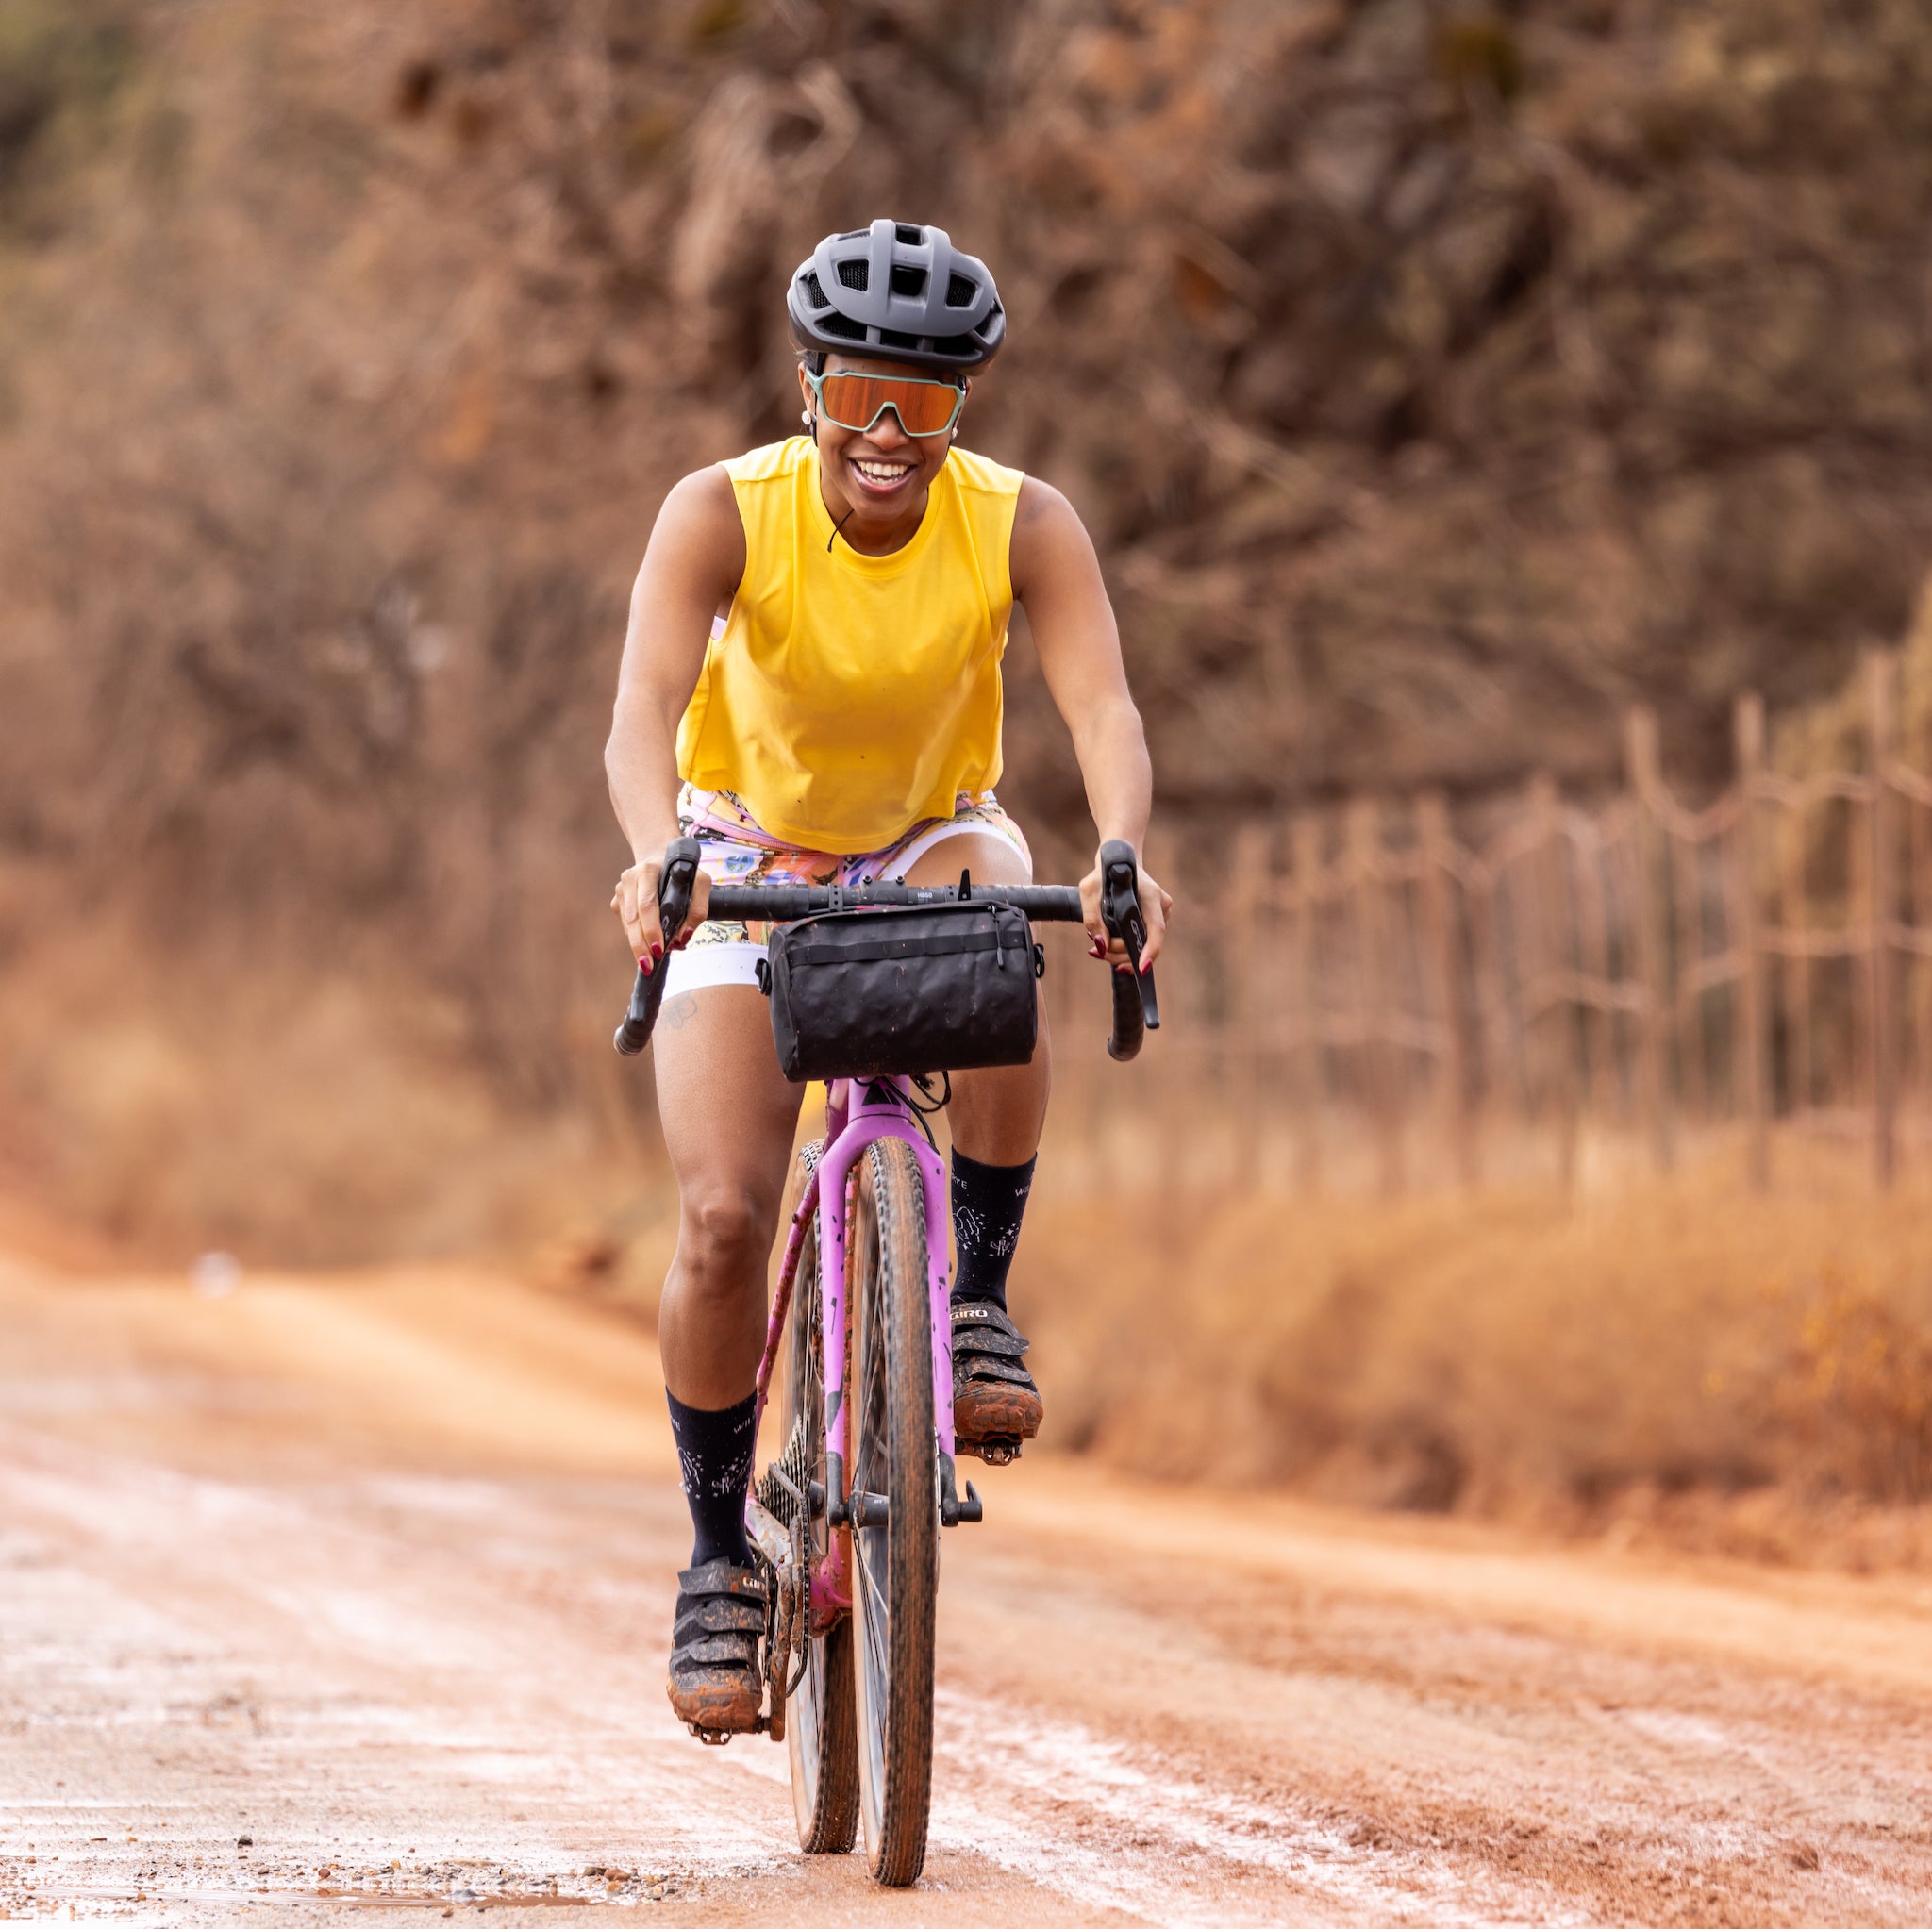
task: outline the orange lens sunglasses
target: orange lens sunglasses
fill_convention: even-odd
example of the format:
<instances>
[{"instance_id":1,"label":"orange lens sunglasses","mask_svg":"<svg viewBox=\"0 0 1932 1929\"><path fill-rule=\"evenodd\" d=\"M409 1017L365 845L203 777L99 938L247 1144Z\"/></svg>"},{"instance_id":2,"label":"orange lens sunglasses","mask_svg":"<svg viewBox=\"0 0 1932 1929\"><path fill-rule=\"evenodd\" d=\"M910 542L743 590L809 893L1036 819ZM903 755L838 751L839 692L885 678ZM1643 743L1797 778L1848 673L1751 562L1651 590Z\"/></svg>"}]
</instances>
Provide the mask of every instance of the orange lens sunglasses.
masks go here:
<instances>
[{"instance_id":1,"label":"orange lens sunglasses","mask_svg":"<svg viewBox=\"0 0 1932 1929\"><path fill-rule=\"evenodd\" d=\"M861 433L871 429L890 407L908 436L924 438L946 433L954 426L965 400L964 387L951 382L837 371L813 375L808 370L806 376L825 418L838 426Z\"/></svg>"}]
</instances>

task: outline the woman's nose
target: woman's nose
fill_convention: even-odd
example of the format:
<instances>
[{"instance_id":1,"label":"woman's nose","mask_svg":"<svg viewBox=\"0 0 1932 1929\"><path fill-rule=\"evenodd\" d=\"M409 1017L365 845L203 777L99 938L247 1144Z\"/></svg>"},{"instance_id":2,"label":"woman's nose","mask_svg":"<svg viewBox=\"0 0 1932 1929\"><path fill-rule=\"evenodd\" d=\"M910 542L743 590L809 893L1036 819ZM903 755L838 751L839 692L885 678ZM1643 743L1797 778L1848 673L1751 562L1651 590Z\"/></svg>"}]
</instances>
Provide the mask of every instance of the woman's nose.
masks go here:
<instances>
[{"instance_id":1,"label":"woman's nose","mask_svg":"<svg viewBox=\"0 0 1932 1929\"><path fill-rule=\"evenodd\" d=\"M868 439L883 450L901 448L910 440L907 435L893 405L887 403L867 433Z\"/></svg>"}]
</instances>

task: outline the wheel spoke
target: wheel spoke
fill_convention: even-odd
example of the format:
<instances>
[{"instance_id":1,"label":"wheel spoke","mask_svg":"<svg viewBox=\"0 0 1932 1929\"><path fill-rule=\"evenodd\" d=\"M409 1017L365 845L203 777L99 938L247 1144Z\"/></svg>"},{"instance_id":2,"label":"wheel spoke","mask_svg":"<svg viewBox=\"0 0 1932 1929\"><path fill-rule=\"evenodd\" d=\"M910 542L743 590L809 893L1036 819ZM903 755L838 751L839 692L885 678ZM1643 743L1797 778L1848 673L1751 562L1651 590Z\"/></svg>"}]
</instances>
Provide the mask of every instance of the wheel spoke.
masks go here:
<instances>
[{"instance_id":1,"label":"wheel spoke","mask_svg":"<svg viewBox=\"0 0 1932 1929\"><path fill-rule=\"evenodd\" d=\"M876 1571L876 1564L869 1553L858 1563L868 1593L869 1604L867 1611L869 1624L883 1627L889 1624L889 1611L884 1591ZM888 1530L875 1530L881 1534Z\"/></svg>"}]
</instances>

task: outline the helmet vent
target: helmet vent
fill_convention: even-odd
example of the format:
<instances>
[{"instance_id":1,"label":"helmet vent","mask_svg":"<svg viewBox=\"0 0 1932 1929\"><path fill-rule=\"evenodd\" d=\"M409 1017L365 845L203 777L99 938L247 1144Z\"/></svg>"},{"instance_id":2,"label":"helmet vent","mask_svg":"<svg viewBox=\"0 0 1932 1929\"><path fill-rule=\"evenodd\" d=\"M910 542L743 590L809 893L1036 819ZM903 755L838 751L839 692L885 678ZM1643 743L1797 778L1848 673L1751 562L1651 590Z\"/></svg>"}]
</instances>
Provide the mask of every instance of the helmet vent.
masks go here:
<instances>
[{"instance_id":1,"label":"helmet vent","mask_svg":"<svg viewBox=\"0 0 1932 1929\"><path fill-rule=\"evenodd\" d=\"M880 346L908 349L917 349L921 344L921 338L900 331L882 329L878 332Z\"/></svg>"},{"instance_id":2,"label":"helmet vent","mask_svg":"<svg viewBox=\"0 0 1932 1929\"><path fill-rule=\"evenodd\" d=\"M864 341L867 335L866 325L841 314L834 312L819 318L815 324L823 334L847 341Z\"/></svg>"},{"instance_id":3,"label":"helmet vent","mask_svg":"<svg viewBox=\"0 0 1932 1929\"><path fill-rule=\"evenodd\" d=\"M863 292L867 291L869 283L869 264L863 258L846 258L838 263L839 281L845 287Z\"/></svg>"},{"instance_id":4,"label":"helmet vent","mask_svg":"<svg viewBox=\"0 0 1932 1929\"><path fill-rule=\"evenodd\" d=\"M978 351L980 345L972 335L958 335L935 341L933 346L936 352L945 356L962 360L969 358Z\"/></svg>"},{"instance_id":5,"label":"helmet vent","mask_svg":"<svg viewBox=\"0 0 1932 1929\"><path fill-rule=\"evenodd\" d=\"M892 267L891 274L891 291L893 295L917 298L924 294L929 277L928 270L900 265Z\"/></svg>"},{"instance_id":6,"label":"helmet vent","mask_svg":"<svg viewBox=\"0 0 1932 1929\"><path fill-rule=\"evenodd\" d=\"M946 306L953 308L966 308L972 306L979 291L976 284L969 278L956 273L949 276L946 293Z\"/></svg>"},{"instance_id":7,"label":"helmet vent","mask_svg":"<svg viewBox=\"0 0 1932 1929\"><path fill-rule=\"evenodd\" d=\"M904 224L895 224L895 240L904 245L918 246L925 241L925 233L922 227Z\"/></svg>"},{"instance_id":8,"label":"helmet vent","mask_svg":"<svg viewBox=\"0 0 1932 1929\"><path fill-rule=\"evenodd\" d=\"M808 272L803 277L802 284L806 297L814 309L825 308L828 304L822 286L815 273Z\"/></svg>"}]
</instances>

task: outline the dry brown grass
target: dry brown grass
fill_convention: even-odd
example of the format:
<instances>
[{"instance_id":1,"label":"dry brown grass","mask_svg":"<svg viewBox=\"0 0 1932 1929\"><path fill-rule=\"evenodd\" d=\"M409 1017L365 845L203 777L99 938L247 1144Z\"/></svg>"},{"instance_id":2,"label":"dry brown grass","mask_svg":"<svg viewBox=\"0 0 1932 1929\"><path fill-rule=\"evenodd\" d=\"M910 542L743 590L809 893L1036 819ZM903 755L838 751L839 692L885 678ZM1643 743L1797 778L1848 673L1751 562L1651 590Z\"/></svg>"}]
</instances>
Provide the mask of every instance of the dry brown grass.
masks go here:
<instances>
[{"instance_id":1,"label":"dry brown grass","mask_svg":"<svg viewBox=\"0 0 1932 1929\"><path fill-rule=\"evenodd\" d=\"M1587 1140L1574 1197L1541 1176L1465 1193L1443 1189L1397 1200L1209 1189L1186 1156L1190 1106L1164 1107L1166 1159L1117 1157L1066 1122L1047 1145L1011 1291L1049 1399L1044 1449L1078 1453L1158 1477L1291 1489L1350 1505L1501 1518L1561 1536L1602 1536L1785 1562L1868 1568L1932 1566L1932 1271L1920 1232L1932 1209L1932 1175L1874 1196L1863 1149L1785 1138L1774 1144L1775 1190L1750 1191L1741 1146L1717 1139L1689 1149L1684 1171L1658 1178L1624 1139ZM534 1261L547 1282L611 1299L649 1324L675 1241L675 1197L662 1180L635 1193L626 1223L587 1216ZM1523 1147L1520 1170L1549 1165L1548 1148Z\"/></svg>"},{"instance_id":2,"label":"dry brown grass","mask_svg":"<svg viewBox=\"0 0 1932 1929\"><path fill-rule=\"evenodd\" d=\"M1015 1300L1052 1390L1052 1438L1143 1472L1294 1487L1354 1504L1508 1515L1566 1531L1648 1534L1781 1558L1918 1559L1932 1549L1921 1514L1932 1492L1932 1271L1921 1238L1932 1194L1924 1178L1876 1199L1857 1155L1794 1142L1779 1146L1779 1189L1754 1196L1733 1152L1712 1148L1668 1180L1615 1169L1573 1201L1545 1185L1374 1202L1135 1190L1111 1197L1057 1196L1049 1172L1016 1269Z\"/></svg>"},{"instance_id":3,"label":"dry brown grass","mask_svg":"<svg viewBox=\"0 0 1932 1929\"><path fill-rule=\"evenodd\" d=\"M193 947L144 956L140 928L106 906L88 926L41 914L59 887L39 890L24 870L0 866L0 1200L24 1199L126 1257L169 1262L209 1247L230 1248L249 1262L335 1265L422 1256L530 1252L565 1225L591 1222L628 1231L659 1209L647 1182L658 1156L647 1079L617 1066L602 1023L570 1039L593 1106L532 1103L497 1055L479 1050L459 1000L432 995L381 945L345 940L334 957L292 956L265 931L252 946L223 933Z\"/></svg>"}]
</instances>

